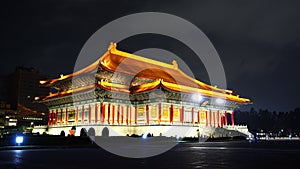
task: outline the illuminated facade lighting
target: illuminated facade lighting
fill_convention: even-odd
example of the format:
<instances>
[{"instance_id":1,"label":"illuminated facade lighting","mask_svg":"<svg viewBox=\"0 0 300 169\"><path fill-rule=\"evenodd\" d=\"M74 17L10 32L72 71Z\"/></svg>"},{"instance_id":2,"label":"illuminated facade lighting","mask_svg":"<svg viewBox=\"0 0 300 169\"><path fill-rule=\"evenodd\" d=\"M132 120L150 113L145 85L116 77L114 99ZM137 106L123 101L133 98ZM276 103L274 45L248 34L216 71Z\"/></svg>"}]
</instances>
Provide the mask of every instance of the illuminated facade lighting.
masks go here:
<instances>
[{"instance_id":1,"label":"illuminated facade lighting","mask_svg":"<svg viewBox=\"0 0 300 169\"><path fill-rule=\"evenodd\" d=\"M216 101L217 104L224 104L225 102L225 100L220 98L217 98Z\"/></svg>"},{"instance_id":2,"label":"illuminated facade lighting","mask_svg":"<svg viewBox=\"0 0 300 169\"><path fill-rule=\"evenodd\" d=\"M105 54L90 65L76 72L53 79L43 81L43 85L60 89L55 93L51 93L47 96L38 98L37 101L46 104L49 109L48 126L50 134L60 134L60 130L66 127L92 125L100 131L105 127L116 130L114 133L120 133L125 136L134 134L141 135L144 133L153 133L155 135L160 135L162 131L166 130L171 126L175 126L179 127L173 134L179 137L185 137L180 133L175 133L181 131L180 127L186 127L191 129L208 127L215 128L222 127L227 125L227 114L231 114L233 119L233 110L239 106L252 103L250 99L240 97L236 95L230 90L223 89L203 83L189 76L179 69L176 60L169 64L124 52L116 49L116 45L114 43ZM155 93L159 89L162 97ZM193 136L198 134L195 129ZM129 83L125 79L132 79ZM231 120L233 126L235 120ZM102 135L99 132L95 135ZM136 72L137 69L142 71ZM152 131L154 127L156 130ZM143 137L148 136L144 134Z\"/></svg>"}]
</instances>

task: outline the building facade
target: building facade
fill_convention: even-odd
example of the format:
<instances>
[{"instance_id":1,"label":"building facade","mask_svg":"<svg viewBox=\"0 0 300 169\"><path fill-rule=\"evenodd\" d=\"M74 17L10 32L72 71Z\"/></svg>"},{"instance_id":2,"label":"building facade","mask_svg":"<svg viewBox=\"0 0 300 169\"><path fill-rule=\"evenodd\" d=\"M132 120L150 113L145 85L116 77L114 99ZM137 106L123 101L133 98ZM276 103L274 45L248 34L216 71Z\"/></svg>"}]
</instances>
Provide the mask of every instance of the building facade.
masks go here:
<instances>
[{"instance_id":1,"label":"building facade","mask_svg":"<svg viewBox=\"0 0 300 169\"><path fill-rule=\"evenodd\" d=\"M10 104L3 101L1 101L0 104L0 130L3 129L4 129L17 126L17 121L18 123L17 116L17 111L13 109L12 109Z\"/></svg>"},{"instance_id":2,"label":"building facade","mask_svg":"<svg viewBox=\"0 0 300 169\"><path fill-rule=\"evenodd\" d=\"M33 68L21 67L17 67L13 73L5 76L0 76L0 101L2 105L9 105L9 109L3 110L2 106L1 109L3 117L12 117L17 120L9 126L15 126L17 127L26 126L30 127L31 123L37 124L35 125L47 124L47 117L46 115L48 111L47 107L43 104L35 102L34 97L37 95L42 96L46 96L49 92L49 88L44 86L39 86L39 80L47 78L47 76ZM12 112L14 112L12 116ZM0 119L1 122L1 116Z\"/></svg>"},{"instance_id":3,"label":"building facade","mask_svg":"<svg viewBox=\"0 0 300 169\"><path fill-rule=\"evenodd\" d=\"M234 120L234 109L241 105L251 103L250 99L241 98L232 91L218 88L199 81L187 75L179 69L176 60L169 64L124 52L116 49L116 44L111 44L106 53L100 58L90 65L80 70L68 75L61 75L61 78L40 81L40 84L52 88L52 92L46 97L37 98L37 101L41 102L47 105L49 109L48 126L48 130L49 134L59 134L63 131L68 134L71 128L76 127L75 135L79 135L79 130L83 129L87 131L92 130L96 136L102 136L104 130L108 130L110 136L114 136L139 135L151 133L153 135L189 137L197 136L200 134L204 136L211 136L216 129L223 129L230 124L235 127ZM43 132L44 128L37 126L33 132Z\"/></svg>"}]
</instances>

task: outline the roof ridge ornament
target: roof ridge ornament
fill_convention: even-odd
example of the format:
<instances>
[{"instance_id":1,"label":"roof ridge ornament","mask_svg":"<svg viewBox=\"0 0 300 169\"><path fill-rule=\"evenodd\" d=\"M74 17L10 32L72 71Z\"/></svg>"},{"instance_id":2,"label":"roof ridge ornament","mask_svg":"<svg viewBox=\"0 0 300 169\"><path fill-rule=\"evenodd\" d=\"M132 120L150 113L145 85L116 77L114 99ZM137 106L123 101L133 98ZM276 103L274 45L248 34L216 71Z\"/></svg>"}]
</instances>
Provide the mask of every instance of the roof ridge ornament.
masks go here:
<instances>
[{"instance_id":1,"label":"roof ridge ornament","mask_svg":"<svg viewBox=\"0 0 300 169\"><path fill-rule=\"evenodd\" d=\"M116 50L117 44L112 42L111 42L108 48L109 53L110 52Z\"/></svg>"},{"instance_id":2,"label":"roof ridge ornament","mask_svg":"<svg viewBox=\"0 0 300 169\"><path fill-rule=\"evenodd\" d=\"M172 63L174 69L178 69L178 65L176 60L173 60Z\"/></svg>"}]
</instances>

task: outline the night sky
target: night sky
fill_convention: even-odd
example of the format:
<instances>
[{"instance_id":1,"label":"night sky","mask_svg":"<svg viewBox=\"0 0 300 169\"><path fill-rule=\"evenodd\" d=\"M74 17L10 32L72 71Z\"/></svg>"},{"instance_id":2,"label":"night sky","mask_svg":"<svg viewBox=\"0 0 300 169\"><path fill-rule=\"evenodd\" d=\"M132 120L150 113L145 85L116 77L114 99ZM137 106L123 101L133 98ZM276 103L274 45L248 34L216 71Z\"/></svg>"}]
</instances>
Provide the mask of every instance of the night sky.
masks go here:
<instances>
[{"instance_id":1,"label":"night sky","mask_svg":"<svg viewBox=\"0 0 300 169\"><path fill-rule=\"evenodd\" d=\"M2 61L0 63L1 70L0 74L5 75L13 72L16 66L34 67L40 71L52 77L58 77L61 73L66 74L72 72L77 57L83 45L93 33L107 23L122 16L139 12L148 12L152 11L169 13L184 18L199 27L209 38L221 57L227 78L227 85L229 89L233 89L236 93L253 100L254 104L243 108L248 109L252 107L280 111L288 111L300 106L300 81L299 74L300 52L300 1L275 1L271 0L243 1L238 0L216 1L209 0L205 1L153 1L129 0L120 2L108 0L54 0L28 1L11 1L1 4L1 48L0 53ZM117 45L119 49L131 52L145 48L154 47L173 51L190 66L197 79L208 83L208 76L199 59L196 63L192 58L196 57L191 51L174 39L157 35L139 35L124 40ZM99 47L107 49L107 46Z\"/></svg>"}]
</instances>

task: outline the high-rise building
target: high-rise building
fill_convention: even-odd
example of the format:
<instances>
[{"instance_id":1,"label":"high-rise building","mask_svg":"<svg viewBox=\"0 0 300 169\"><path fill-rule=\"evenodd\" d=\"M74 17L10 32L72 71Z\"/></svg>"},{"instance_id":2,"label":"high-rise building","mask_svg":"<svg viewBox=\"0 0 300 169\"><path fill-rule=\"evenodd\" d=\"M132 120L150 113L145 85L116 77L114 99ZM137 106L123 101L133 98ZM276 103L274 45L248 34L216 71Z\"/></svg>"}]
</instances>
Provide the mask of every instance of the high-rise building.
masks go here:
<instances>
[{"instance_id":1,"label":"high-rise building","mask_svg":"<svg viewBox=\"0 0 300 169\"><path fill-rule=\"evenodd\" d=\"M17 67L13 73L9 75L0 77L0 101L10 105L10 110L17 112L16 116L18 120L18 125L27 125L32 123L39 124L45 124L44 117L47 117L47 107L42 104L35 102L34 99L35 96L44 96L48 95L49 91L48 87L40 86L39 81L48 77L40 72L33 68ZM3 116L6 117L6 115Z\"/></svg>"}]
</instances>

